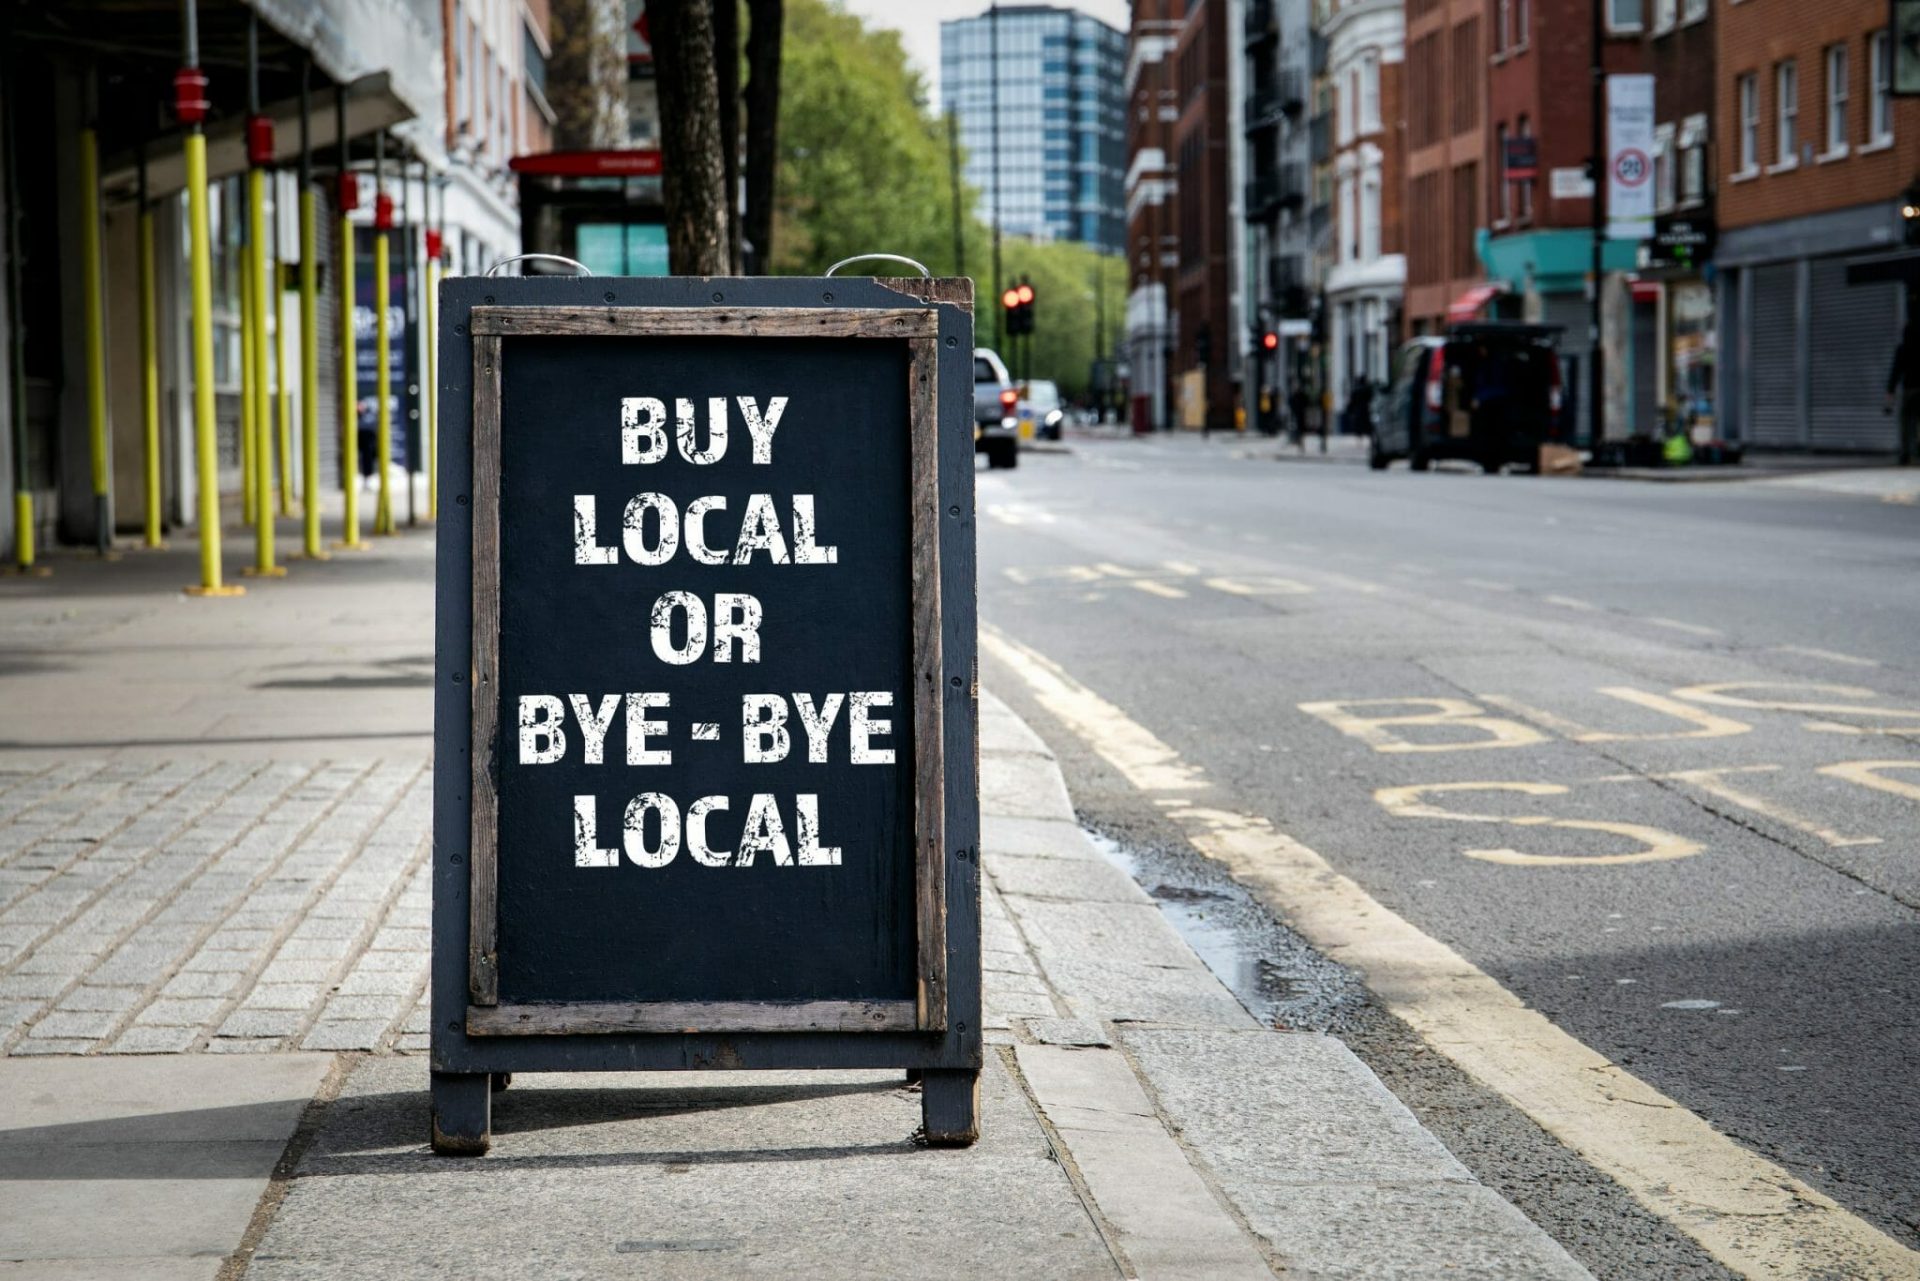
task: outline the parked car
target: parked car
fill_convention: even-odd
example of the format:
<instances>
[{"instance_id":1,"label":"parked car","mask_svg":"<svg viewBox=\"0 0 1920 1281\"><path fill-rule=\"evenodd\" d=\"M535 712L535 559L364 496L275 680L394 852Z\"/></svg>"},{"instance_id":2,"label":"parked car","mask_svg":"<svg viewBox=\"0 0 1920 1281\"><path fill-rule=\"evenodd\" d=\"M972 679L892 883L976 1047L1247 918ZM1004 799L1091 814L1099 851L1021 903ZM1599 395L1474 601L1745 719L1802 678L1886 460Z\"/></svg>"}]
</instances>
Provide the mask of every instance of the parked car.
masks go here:
<instances>
[{"instance_id":1,"label":"parked car","mask_svg":"<svg viewBox=\"0 0 1920 1281\"><path fill-rule=\"evenodd\" d=\"M1472 460L1491 473L1510 463L1536 468L1541 444L1566 440L1560 361L1555 348L1559 326L1488 322L1454 326L1444 335L1419 335L1402 346L1394 360L1390 390L1376 412L1369 465L1378 470L1403 457L1415 471L1427 470L1436 458Z\"/></svg>"},{"instance_id":2,"label":"parked car","mask_svg":"<svg viewBox=\"0 0 1920 1281\"><path fill-rule=\"evenodd\" d=\"M976 348L974 352L975 370L974 396L975 436L976 453L986 453L989 468L1013 468L1018 462L1018 426L1017 413L1018 395L1005 365L995 351L987 348Z\"/></svg>"},{"instance_id":3,"label":"parked car","mask_svg":"<svg viewBox=\"0 0 1920 1281\"><path fill-rule=\"evenodd\" d=\"M1056 441L1061 440L1062 426L1065 419L1065 409L1056 383L1050 380L1031 380L1020 387L1016 413L1022 439L1036 437Z\"/></svg>"}]
</instances>

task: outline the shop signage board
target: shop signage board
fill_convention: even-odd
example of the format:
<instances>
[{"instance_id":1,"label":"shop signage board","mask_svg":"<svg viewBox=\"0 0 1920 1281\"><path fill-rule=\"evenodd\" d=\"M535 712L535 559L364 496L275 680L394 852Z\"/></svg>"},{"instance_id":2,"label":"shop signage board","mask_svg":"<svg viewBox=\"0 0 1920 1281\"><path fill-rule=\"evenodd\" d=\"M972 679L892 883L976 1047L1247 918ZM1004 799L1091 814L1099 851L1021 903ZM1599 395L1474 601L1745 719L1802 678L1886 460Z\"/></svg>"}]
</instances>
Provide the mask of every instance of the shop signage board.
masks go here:
<instances>
[{"instance_id":1,"label":"shop signage board","mask_svg":"<svg viewBox=\"0 0 1920 1281\"><path fill-rule=\"evenodd\" d=\"M491 1079L514 1071L894 1067L919 1073L928 1139L970 1143L976 1134L980 1023L970 282L831 278L458 278L441 285L441 513L437 587L432 1137L441 1152L486 1150Z\"/></svg>"},{"instance_id":2,"label":"shop signage board","mask_svg":"<svg viewBox=\"0 0 1920 1281\"><path fill-rule=\"evenodd\" d=\"M1717 238L1717 226L1711 218L1663 216L1656 219L1654 234L1648 245L1648 260L1650 265L1698 268L1711 260Z\"/></svg>"}]
</instances>

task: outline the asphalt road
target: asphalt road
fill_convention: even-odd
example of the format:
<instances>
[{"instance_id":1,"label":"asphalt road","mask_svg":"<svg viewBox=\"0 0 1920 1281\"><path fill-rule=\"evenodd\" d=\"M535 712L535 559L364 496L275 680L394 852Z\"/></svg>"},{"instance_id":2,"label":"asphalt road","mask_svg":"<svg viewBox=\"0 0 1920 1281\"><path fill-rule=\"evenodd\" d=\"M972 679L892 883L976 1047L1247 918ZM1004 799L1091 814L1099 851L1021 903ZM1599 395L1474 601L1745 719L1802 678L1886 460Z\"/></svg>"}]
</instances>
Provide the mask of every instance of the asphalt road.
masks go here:
<instances>
[{"instance_id":1,"label":"asphalt road","mask_svg":"<svg viewBox=\"0 0 1920 1281\"><path fill-rule=\"evenodd\" d=\"M1910 1248L1920 1237L1920 694L1920 481L1890 494L1855 479L1682 485L1410 471L1273 460L1273 446L1227 439L1075 440L1070 453L1026 456L1017 471L979 473L981 615L1006 640L1044 657L1204 771L1211 803L1270 821L1584 1044ZM983 674L1059 751L1083 817L1275 1022L1342 1032L1483 1178L1502 1188L1602 1276L1721 1274L1685 1233L1647 1212L1486 1088L1464 1078L1379 1014L1357 981L1320 959L1184 841L1173 822L1045 707L1004 660L988 658Z\"/></svg>"}]
</instances>

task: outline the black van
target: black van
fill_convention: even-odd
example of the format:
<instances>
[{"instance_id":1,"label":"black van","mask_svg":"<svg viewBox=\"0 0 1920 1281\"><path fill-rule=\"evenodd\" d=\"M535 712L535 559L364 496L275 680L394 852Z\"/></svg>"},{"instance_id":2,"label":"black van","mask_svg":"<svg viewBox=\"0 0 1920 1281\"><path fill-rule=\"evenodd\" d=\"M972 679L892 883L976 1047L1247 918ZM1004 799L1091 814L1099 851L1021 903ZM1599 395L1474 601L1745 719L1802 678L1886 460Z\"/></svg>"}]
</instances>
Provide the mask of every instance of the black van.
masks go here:
<instances>
[{"instance_id":1,"label":"black van","mask_svg":"<svg viewBox=\"0 0 1920 1281\"><path fill-rule=\"evenodd\" d=\"M1445 335L1419 336L1406 343L1395 356L1390 389L1376 413L1369 464L1377 471L1404 457L1415 471L1426 470L1434 459L1466 459L1493 473L1510 462L1530 469L1537 466L1540 444L1566 440L1560 363L1555 348L1560 326L1488 322L1452 326Z\"/></svg>"}]
</instances>

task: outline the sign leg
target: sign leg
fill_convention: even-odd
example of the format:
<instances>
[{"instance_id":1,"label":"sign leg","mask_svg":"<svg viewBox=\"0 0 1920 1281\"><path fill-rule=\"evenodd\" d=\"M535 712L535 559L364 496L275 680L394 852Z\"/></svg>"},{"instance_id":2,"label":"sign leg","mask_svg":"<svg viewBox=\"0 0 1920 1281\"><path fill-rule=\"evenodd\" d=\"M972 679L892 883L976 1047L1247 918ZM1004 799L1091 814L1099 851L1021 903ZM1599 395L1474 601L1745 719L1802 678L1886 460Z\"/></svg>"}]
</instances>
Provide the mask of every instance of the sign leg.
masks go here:
<instances>
[{"instance_id":1,"label":"sign leg","mask_svg":"<svg viewBox=\"0 0 1920 1281\"><path fill-rule=\"evenodd\" d=\"M484 1156L490 1145L490 1124L491 1088L489 1075L485 1073L436 1073L431 1074L432 1146L435 1152L444 1155Z\"/></svg>"},{"instance_id":2,"label":"sign leg","mask_svg":"<svg viewBox=\"0 0 1920 1281\"><path fill-rule=\"evenodd\" d=\"M926 1141L931 1146L970 1146L979 1138L979 1071L975 1070L924 1069L921 1073L923 1118Z\"/></svg>"}]
</instances>

